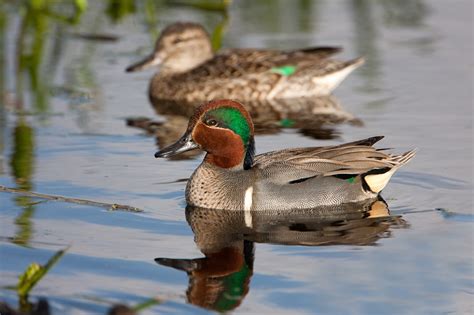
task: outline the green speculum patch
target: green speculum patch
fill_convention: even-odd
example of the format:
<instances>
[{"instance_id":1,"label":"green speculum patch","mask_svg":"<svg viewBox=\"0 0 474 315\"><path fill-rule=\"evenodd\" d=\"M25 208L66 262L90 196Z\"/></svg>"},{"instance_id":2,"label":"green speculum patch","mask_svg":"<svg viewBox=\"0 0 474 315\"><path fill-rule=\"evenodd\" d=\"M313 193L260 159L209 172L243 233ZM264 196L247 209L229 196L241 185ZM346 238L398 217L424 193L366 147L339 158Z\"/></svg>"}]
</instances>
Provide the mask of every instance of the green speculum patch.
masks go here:
<instances>
[{"instance_id":1,"label":"green speculum patch","mask_svg":"<svg viewBox=\"0 0 474 315\"><path fill-rule=\"evenodd\" d=\"M296 66L290 65L284 65L286 66L275 67L271 68L271 71L275 73L277 73L283 76L289 76L293 74L296 70Z\"/></svg>"},{"instance_id":2,"label":"green speculum patch","mask_svg":"<svg viewBox=\"0 0 474 315\"><path fill-rule=\"evenodd\" d=\"M246 119L243 115L240 110L230 107L224 107L216 109L210 111L209 115L213 117L221 123L227 128L233 131L240 136L245 146L247 147L251 134L250 127Z\"/></svg>"},{"instance_id":3,"label":"green speculum patch","mask_svg":"<svg viewBox=\"0 0 474 315\"><path fill-rule=\"evenodd\" d=\"M345 180L350 183L354 183L355 179L355 175L354 177L351 177L347 179Z\"/></svg>"}]
</instances>

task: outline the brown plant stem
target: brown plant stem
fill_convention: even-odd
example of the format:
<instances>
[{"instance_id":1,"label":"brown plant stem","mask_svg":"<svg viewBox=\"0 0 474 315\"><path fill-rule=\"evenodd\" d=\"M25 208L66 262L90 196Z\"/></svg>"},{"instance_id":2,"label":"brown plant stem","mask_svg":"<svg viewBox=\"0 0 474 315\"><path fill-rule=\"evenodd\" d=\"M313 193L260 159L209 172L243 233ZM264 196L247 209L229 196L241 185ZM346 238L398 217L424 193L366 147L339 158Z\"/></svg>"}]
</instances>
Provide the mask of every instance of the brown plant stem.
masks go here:
<instances>
[{"instance_id":1,"label":"brown plant stem","mask_svg":"<svg viewBox=\"0 0 474 315\"><path fill-rule=\"evenodd\" d=\"M119 210L131 212L143 212L143 210L139 208L127 205L106 203L94 201L83 199L66 197L57 195L52 195L33 192L15 188L11 188L0 185L0 192L5 192L23 195L38 198L49 200L59 201L78 204L94 206L108 209L109 210Z\"/></svg>"}]
</instances>

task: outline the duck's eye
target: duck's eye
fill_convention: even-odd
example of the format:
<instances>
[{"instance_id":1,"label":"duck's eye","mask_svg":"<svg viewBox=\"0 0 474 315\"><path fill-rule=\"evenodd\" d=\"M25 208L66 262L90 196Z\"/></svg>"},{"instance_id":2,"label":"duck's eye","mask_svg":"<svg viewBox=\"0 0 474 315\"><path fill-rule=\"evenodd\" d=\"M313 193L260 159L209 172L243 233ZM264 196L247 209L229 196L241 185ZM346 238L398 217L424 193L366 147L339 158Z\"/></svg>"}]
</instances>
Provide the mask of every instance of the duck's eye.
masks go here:
<instances>
[{"instance_id":1,"label":"duck's eye","mask_svg":"<svg viewBox=\"0 0 474 315\"><path fill-rule=\"evenodd\" d=\"M219 123L214 119L207 119L205 122L206 125L211 126L215 126Z\"/></svg>"},{"instance_id":2,"label":"duck's eye","mask_svg":"<svg viewBox=\"0 0 474 315\"><path fill-rule=\"evenodd\" d=\"M177 37L173 39L171 43L174 44L176 44L182 41L182 39L178 37Z\"/></svg>"}]
</instances>

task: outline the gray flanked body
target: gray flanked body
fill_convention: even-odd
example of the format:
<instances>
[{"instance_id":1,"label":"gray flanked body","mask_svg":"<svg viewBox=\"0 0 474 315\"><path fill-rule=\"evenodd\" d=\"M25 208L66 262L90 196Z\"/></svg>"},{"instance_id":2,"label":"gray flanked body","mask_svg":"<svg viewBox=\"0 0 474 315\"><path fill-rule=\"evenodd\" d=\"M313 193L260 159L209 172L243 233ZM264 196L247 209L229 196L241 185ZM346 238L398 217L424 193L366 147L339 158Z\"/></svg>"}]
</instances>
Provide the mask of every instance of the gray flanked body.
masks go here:
<instances>
[{"instance_id":1,"label":"gray flanked body","mask_svg":"<svg viewBox=\"0 0 474 315\"><path fill-rule=\"evenodd\" d=\"M328 206L361 201L376 198L379 192L383 189L394 172L414 156L414 151L410 151L400 155L389 155L370 146L381 138L377 137L368 139L333 147L292 149L271 152L256 156L253 166L248 171L241 168L225 169L203 162L195 171L188 182L186 190L186 199L188 204L205 208L239 210L265 210L306 209L323 206Z\"/></svg>"},{"instance_id":2,"label":"gray flanked body","mask_svg":"<svg viewBox=\"0 0 474 315\"><path fill-rule=\"evenodd\" d=\"M245 210L245 196L251 186L252 188L251 194L252 204L247 210L309 209L316 207L341 204L345 202L356 202L377 197L376 193L369 191L364 191L360 182L360 178L352 183L333 177L318 176L298 183L289 183L289 179L269 177L265 170L257 169L228 171L204 162L193 174L187 185L186 192L186 200L188 204L205 208L216 209ZM296 173L287 175L298 175Z\"/></svg>"}]
</instances>

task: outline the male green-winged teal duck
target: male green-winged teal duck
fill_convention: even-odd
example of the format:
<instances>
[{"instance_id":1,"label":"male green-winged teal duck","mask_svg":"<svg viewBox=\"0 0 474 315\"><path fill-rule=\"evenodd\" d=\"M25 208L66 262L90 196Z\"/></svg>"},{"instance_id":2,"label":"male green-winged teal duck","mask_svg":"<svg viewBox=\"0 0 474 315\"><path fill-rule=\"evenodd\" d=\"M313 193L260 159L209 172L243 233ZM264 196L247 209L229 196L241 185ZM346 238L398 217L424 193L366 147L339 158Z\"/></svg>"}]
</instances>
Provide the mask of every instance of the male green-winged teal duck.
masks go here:
<instances>
[{"instance_id":1,"label":"male green-winged teal duck","mask_svg":"<svg viewBox=\"0 0 474 315\"><path fill-rule=\"evenodd\" d=\"M410 160L415 154L414 150L398 155L386 154L383 149L376 149L372 146L384 137L379 136L335 146L289 149L265 153L255 156L254 129L250 115L239 102L228 100L216 100L204 104L197 108L190 120L186 132L176 143L157 152L154 157L166 157L197 148L207 152L203 162L195 171L187 183L186 192L186 200L189 205L211 209L253 210L301 209L354 202L375 198L386 185L395 171Z\"/></svg>"},{"instance_id":2,"label":"male green-winged teal duck","mask_svg":"<svg viewBox=\"0 0 474 315\"><path fill-rule=\"evenodd\" d=\"M261 100L319 96L329 94L351 72L363 63L362 57L344 62L328 59L341 48L329 47L309 48L289 51L244 49L228 49L214 55L208 33L201 25L193 23L176 23L166 27L157 41L154 52L143 60L126 68L128 72L141 70L151 66L160 65L162 69L152 78L149 88L149 94L152 104L162 100L178 100L196 103L221 98L245 100Z\"/></svg>"}]
</instances>

